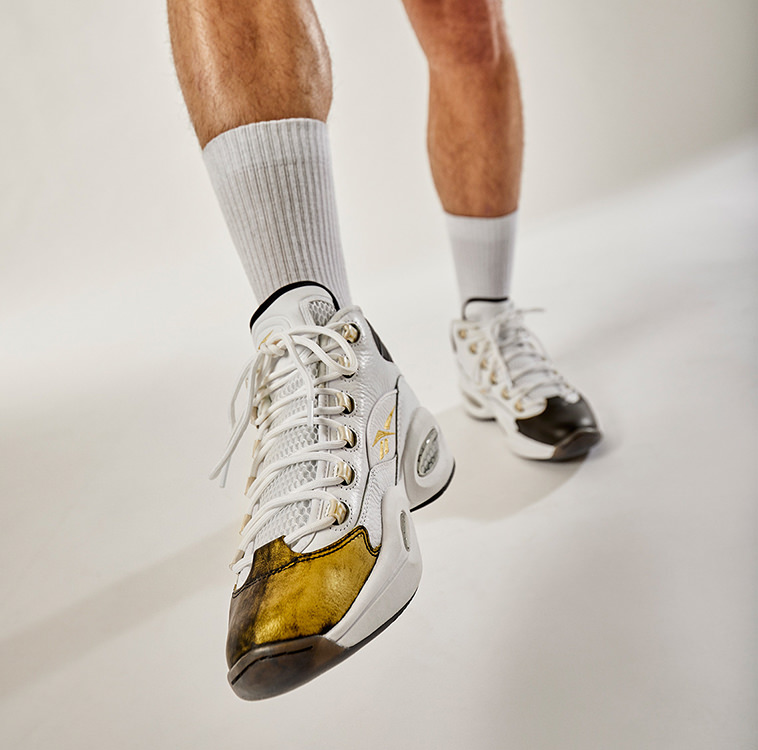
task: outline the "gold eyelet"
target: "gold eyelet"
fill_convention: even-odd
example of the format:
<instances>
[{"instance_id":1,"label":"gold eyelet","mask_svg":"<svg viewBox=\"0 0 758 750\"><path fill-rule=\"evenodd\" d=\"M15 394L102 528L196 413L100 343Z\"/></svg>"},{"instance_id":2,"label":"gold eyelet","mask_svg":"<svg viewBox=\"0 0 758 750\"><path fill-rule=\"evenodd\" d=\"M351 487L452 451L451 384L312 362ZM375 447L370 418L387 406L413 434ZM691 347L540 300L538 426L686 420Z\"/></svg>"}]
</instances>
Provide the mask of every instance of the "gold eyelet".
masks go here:
<instances>
[{"instance_id":1,"label":"gold eyelet","mask_svg":"<svg viewBox=\"0 0 758 750\"><path fill-rule=\"evenodd\" d=\"M340 425L337 432L338 432L337 439L345 442L347 448L353 448L357 442L357 437L355 431L344 425Z\"/></svg>"},{"instance_id":2,"label":"gold eyelet","mask_svg":"<svg viewBox=\"0 0 758 750\"><path fill-rule=\"evenodd\" d=\"M503 387L501 391L501 395L503 399L508 400L510 399L510 395L508 390L507 387Z\"/></svg>"},{"instance_id":3,"label":"gold eyelet","mask_svg":"<svg viewBox=\"0 0 758 750\"><path fill-rule=\"evenodd\" d=\"M348 359L343 355L338 355L336 358L337 363L341 366L347 368L349 367ZM353 372L341 376L347 379L352 378L355 373Z\"/></svg>"},{"instance_id":4,"label":"gold eyelet","mask_svg":"<svg viewBox=\"0 0 758 750\"><path fill-rule=\"evenodd\" d=\"M491 372L490 374L490 378L489 379L491 384L497 386L498 382L497 376L495 372Z\"/></svg>"},{"instance_id":5,"label":"gold eyelet","mask_svg":"<svg viewBox=\"0 0 758 750\"><path fill-rule=\"evenodd\" d=\"M488 367L488 361L485 359L483 359L480 363L480 367L482 370L486 370Z\"/></svg>"},{"instance_id":6,"label":"gold eyelet","mask_svg":"<svg viewBox=\"0 0 758 750\"><path fill-rule=\"evenodd\" d=\"M457 334L460 339L466 339L467 337L467 330L463 328L462 328L458 330Z\"/></svg>"},{"instance_id":7,"label":"gold eyelet","mask_svg":"<svg viewBox=\"0 0 758 750\"><path fill-rule=\"evenodd\" d=\"M514 409L518 412L522 412L524 411L524 407L520 399L514 403Z\"/></svg>"},{"instance_id":8,"label":"gold eyelet","mask_svg":"<svg viewBox=\"0 0 758 750\"><path fill-rule=\"evenodd\" d=\"M353 468L348 463L340 461L335 465L334 472L334 476L341 479L343 485L350 485L353 481L355 476Z\"/></svg>"},{"instance_id":9,"label":"gold eyelet","mask_svg":"<svg viewBox=\"0 0 758 750\"><path fill-rule=\"evenodd\" d=\"M478 350L477 344L475 342L471 344L470 343L469 350L472 354L476 354Z\"/></svg>"},{"instance_id":10,"label":"gold eyelet","mask_svg":"<svg viewBox=\"0 0 758 750\"><path fill-rule=\"evenodd\" d=\"M350 323L346 323L341 327L340 332L343 338L350 343L355 343L359 340L360 336L360 331L354 324Z\"/></svg>"},{"instance_id":11,"label":"gold eyelet","mask_svg":"<svg viewBox=\"0 0 758 750\"><path fill-rule=\"evenodd\" d=\"M322 517L332 517L337 525L344 523L347 518L349 512L347 506L342 502L332 497L328 502L328 504L322 513Z\"/></svg>"},{"instance_id":12,"label":"gold eyelet","mask_svg":"<svg viewBox=\"0 0 758 750\"><path fill-rule=\"evenodd\" d=\"M345 414L349 414L353 412L355 408L355 403L353 398L348 394L344 392L339 392L336 397L338 402L337 405L340 406Z\"/></svg>"}]
</instances>

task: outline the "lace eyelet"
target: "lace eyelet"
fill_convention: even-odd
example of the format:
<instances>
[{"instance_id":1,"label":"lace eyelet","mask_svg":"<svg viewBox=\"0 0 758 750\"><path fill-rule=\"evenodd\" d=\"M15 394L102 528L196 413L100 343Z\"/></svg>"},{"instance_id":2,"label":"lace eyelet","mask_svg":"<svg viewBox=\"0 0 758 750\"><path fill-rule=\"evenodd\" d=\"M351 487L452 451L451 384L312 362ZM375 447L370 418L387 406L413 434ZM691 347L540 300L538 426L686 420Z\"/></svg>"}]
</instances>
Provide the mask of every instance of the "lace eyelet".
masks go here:
<instances>
[{"instance_id":1,"label":"lace eyelet","mask_svg":"<svg viewBox=\"0 0 758 750\"><path fill-rule=\"evenodd\" d=\"M344 414L349 414L353 412L355 408L355 403L353 398L348 394L344 392L339 392L336 396L338 404L337 405L341 407Z\"/></svg>"},{"instance_id":2,"label":"lace eyelet","mask_svg":"<svg viewBox=\"0 0 758 750\"><path fill-rule=\"evenodd\" d=\"M331 498L322 515L322 517L327 517L331 516L334 520L336 525L340 525L344 523L349 513L348 507L342 502L335 498Z\"/></svg>"},{"instance_id":3,"label":"lace eyelet","mask_svg":"<svg viewBox=\"0 0 758 750\"><path fill-rule=\"evenodd\" d=\"M348 342L352 344L358 342L360 338L360 329L352 323L345 323L340 329L340 335Z\"/></svg>"},{"instance_id":4,"label":"lace eyelet","mask_svg":"<svg viewBox=\"0 0 758 750\"><path fill-rule=\"evenodd\" d=\"M340 478L342 481L342 485L346 486L351 485L355 478L355 473L352 467L347 463L343 461L339 461L335 466L334 471L334 476Z\"/></svg>"},{"instance_id":5,"label":"lace eyelet","mask_svg":"<svg viewBox=\"0 0 758 750\"><path fill-rule=\"evenodd\" d=\"M344 425L339 425L337 439L344 441L346 448L353 448L357 443L357 435L352 429Z\"/></svg>"},{"instance_id":6,"label":"lace eyelet","mask_svg":"<svg viewBox=\"0 0 758 750\"><path fill-rule=\"evenodd\" d=\"M343 355L339 355L337 358L337 362L343 367L347 367L348 363L347 358ZM341 376L347 379L352 378L355 373L351 373L347 374Z\"/></svg>"}]
</instances>

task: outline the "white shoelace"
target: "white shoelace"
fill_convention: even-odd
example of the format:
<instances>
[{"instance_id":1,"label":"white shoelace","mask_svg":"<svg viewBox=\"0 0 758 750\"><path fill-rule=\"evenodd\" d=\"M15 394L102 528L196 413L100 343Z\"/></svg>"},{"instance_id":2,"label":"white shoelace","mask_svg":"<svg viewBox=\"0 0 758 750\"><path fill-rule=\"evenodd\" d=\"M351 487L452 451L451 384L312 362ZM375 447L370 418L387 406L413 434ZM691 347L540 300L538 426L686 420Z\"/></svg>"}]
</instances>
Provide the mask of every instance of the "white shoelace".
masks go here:
<instances>
[{"instance_id":1,"label":"white shoelace","mask_svg":"<svg viewBox=\"0 0 758 750\"><path fill-rule=\"evenodd\" d=\"M349 343L339 332L343 323L327 326L302 326L273 334L261 344L257 353L245 365L233 393L230 410L232 432L222 456L210 475L211 480L220 475L223 487L232 457L249 425L254 424L256 432L249 486L245 493L251 502L241 533L240 553L231 568L236 575L252 564L253 544L257 533L279 510L290 504L317 499L328 502L331 511L285 537L285 542L290 546L302 538L334 524L337 520L337 499L327 488L343 484L343 478L327 472L283 495L260 502L263 492L283 469L304 462L322 461L336 465L343 462L330 451L346 446L346 440L341 438L307 445L276 461L272 461L257 475L259 468L279 438L290 428L323 426L338 429L343 425L331 417L345 412L342 404L331 405L342 393L328 386L329 382L341 377L353 375L357 370L357 358ZM299 379L301 386L272 403L271 394ZM248 397L243 411L236 417L236 402L245 382L248 386ZM299 399L304 400L305 408L283 418L288 406ZM274 372L277 363L287 355L290 361ZM280 420L274 428L272 424L278 416Z\"/></svg>"},{"instance_id":2,"label":"white shoelace","mask_svg":"<svg viewBox=\"0 0 758 750\"><path fill-rule=\"evenodd\" d=\"M558 394L567 395L574 391L554 366L540 341L524 324L524 314L543 312L542 308L518 309L508 309L470 329L470 345L477 351L477 367L495 385L507 386L508 398L520 400L543 398ZM500 360L505 365L505 371L500 364Z\"/></svg>"}]
</instances>

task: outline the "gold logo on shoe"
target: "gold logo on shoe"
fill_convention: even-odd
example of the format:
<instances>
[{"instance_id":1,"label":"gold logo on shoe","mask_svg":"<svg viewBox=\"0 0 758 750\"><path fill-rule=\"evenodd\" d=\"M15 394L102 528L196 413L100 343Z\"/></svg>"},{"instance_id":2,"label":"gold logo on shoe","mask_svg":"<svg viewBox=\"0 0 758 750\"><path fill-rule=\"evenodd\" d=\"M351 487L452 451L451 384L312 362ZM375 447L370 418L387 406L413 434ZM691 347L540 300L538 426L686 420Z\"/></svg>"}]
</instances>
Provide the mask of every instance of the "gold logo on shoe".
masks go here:
<instances>
[{"instance_id":1,"label":"gold logo on shoe","mask_svg":"<svg viewBox=\"0 0 758 750\"><path fill-rule=\"evenodd\" d=\"M388 416L384 424L384 428L377 431L372 447L379 443L380 451L379 459L382 460L389 452L389 437L396 433L389 431L395 407L393 407Z\"/></svg>"}]
</instances>

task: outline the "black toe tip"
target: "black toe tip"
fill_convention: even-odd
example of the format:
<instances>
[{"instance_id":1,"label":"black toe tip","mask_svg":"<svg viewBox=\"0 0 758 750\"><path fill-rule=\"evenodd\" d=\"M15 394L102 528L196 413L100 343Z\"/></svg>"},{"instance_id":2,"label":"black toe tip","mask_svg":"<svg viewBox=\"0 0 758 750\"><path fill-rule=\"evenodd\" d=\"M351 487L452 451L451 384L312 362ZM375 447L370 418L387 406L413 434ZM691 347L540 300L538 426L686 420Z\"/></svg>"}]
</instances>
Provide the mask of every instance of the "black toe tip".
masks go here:
<instances>
[{"instance_id":1,"label":"black toe tip","mask_svg":"<svg viewBox=\"0 0 758 750\"><path fill-rule=\"evenodd\" d=\"M577 402L571 402L560 396L547 398L544 410L535 416L516 420L517 428L522 435L536 442L556 447L554 460L563 460L584 454L602 438L591 408L581 396Z\"/></svg>"},{"instance_id":2,"label":"black toe tip","mask_svg":"<svg viewBox=\"0 0 758 750\"><path fill-rule=\"evenodd\" d=\"M290 691L310 681L341 662L379 635L401 615L413 599L414 594L396 613L360 642L350 647L343 647L321 635L308 636L287 641L282 641L255 647L241 658L231 668L228 674L228 680L236 695L245 700L255 701L273 697Z\"/></svg>"},{"instance_id":3,"label":"black toe tip","mask_svg":"<svg viewBox=\"0 0 758 750\"><path fill-rule=\"evenodd\" d=\"M237 662L229 672L228 679L233 690L241 698L248 700L260 700L280 695L304 684L343 660L347 655L347 651L328 639L318 635L256 647Z\"/></svg>"},{"instance_id":4,"label":"black toe tip","mask_svg":"<svg viewBox=\"0 0 758 750\"><path fill-rule=\"evenodd\" d=\"M586 455L602 438L602 434L597 428L583 428L568 436L556 446L555 452L551 460L556 462L565 461L582 457Z\"/></svg>"}]
</instances>

